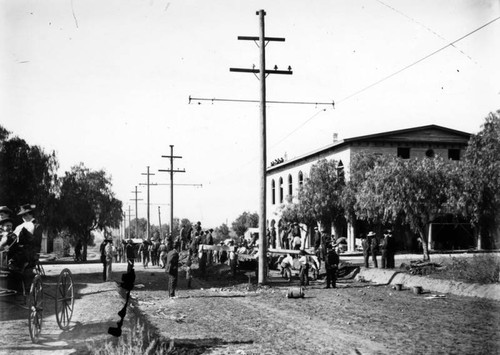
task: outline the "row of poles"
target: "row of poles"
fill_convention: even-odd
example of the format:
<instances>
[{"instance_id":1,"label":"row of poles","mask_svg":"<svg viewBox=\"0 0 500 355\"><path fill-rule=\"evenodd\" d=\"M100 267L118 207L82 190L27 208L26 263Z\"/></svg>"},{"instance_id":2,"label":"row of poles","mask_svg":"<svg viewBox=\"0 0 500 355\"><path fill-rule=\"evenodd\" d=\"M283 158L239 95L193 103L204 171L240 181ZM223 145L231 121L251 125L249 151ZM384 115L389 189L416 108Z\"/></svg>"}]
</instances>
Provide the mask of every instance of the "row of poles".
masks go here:
<instances>
[{"instance_id":1,"label":"row of poles","mask_svg":"<svg viewBox=\"0 0 500 355\"><path fill-rule=\"evenodd\" d=\"M162 158L170 158L170 169L160 169L159 172L165 172L170 173L170 183L168 184L150 183L150 176L156 175L150 172L150 168L148 165L146 173L140 173L146 176L146 183L140 183L139 185L147 185L147 199L146 203L147 207L146 211L147 219L147 228L146 232L147 240L150 240L151 236L151 232L150 228L151 224L150 211L150 186L163 185L170 185L170 228L169 233L173 233L174 217L174 174L179 172L184 173L186 169L174 169L173 165L174 163L174 159L179 159L183 156L176 156L173 152L174 145L170 145L170 155L162 155ZM137 237L139 235L138 214L138 201L143 201L137 197L141 191L137 191L139 187L135 186L135 190L130 192L135 193L135 197L130 200L135 201L136 235ZM160 206L158 206L158 215L160 234L161 236L161 217ZM131 221L130 222L131 215L131 207L129 204L128 213L128 224L130 229ZM123 214L124 220L123 218L124 223L123 228L125 238L126 226L126 213ZM196 186L203 186L200 184L177 184L175 185Z\"/></svg>"}]
</instances>

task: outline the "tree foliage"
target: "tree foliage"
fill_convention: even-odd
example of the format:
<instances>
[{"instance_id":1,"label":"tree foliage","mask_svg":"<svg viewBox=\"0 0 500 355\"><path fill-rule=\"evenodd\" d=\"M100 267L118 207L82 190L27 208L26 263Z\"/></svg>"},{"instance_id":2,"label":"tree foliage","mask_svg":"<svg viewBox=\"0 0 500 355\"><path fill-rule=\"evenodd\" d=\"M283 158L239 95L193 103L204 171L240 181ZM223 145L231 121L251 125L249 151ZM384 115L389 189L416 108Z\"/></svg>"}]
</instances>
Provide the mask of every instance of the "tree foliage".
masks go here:
<instances>
[{"instance_id":1,"label":"tree foliage","mask_svg":"<svg viewBox=\"0 0 500 355\"><path fill-rule=\"evenodd\" d=\"M224 223L220 226L215 228L214 233L215 231L214 239L214 243L216 243L224 240L230 238L230 230L228 226Z\"/></svg>"},{"instance_id":2,"label":"tree foliage","mask_svg":"<svg viewBox=\"0 0 500 355\"><path fill-rule=\"evenodd\" d=\"M47 153L39 146L31 146L24 140L17 137L10 138L10 133L5 128L0 126L0 196L2 196L2 204L10 207L13 209L23 204L31 203L37 205L37 219L47 228L56 229L60 227L56 212L56 195L58 191L58 180L57 176L58 162L56 158L55 152Z\"/></svg>"},{"instance_id":3,"label":"tree foliage","mask_svg":"<svg viewBox=\"0 0 500 355\"><path fill-rule=\"evenodd\" d=\"M480 231L491 232L493 228L499 224L500 212L500 110L491 113L487 116L480 132L476 135L472 136L465 154L465 163L463 175L463 192L457 200L457 204L463 209L464 214L468 217L470 221Z\"/></svg>"},{"instance_id":4,"label":"tree foliage","mask_svg":"<svg viewBox=\"0 0 500 355\"><path fill-rule=\"evenodd\" d=\"M242 236L248 229L249 228L254 228L258 227L259 217L257 213L252 213L245 211L240 216L236 218L236 220L232 222L232 228L238 236Z\"/></svg>"},{"instance_id":5,"label":"tree foliage","mask_svg":"<svg viewBox=\"0 0 500 355\"><path fill-rule=\"evenodd\" d=\"M417 234L422 245L425 260L429 259L427 240L427 227L437 216L456 211L450 211L449 197L450 181L457 180L452 176L457 176L459 172L457 164L446 162L440 157L420 159L404 160L393 157L381 163L376 164L373 169L368 171L358 193L355 205L356 216L363 220L384 223L394 223L398 220L407 225Z\"/></svg>"},{"instance_id":6,"label":"tree foliage","mask_svg":"<svg viewBox=\"0 0 500 355\"><path fill-rule=\"evenodd\" d=\"M73 167L69 173L67 171L61 182L60 207L60 217L69 232L80 237L84 246L84 259L86 256L86 246L93 242L92 231L97 230L104 230L107 228L117 228L122 220L122 202L114 197L111 181L103 170L95 171L88 169L82 164Z\"/></svg>"},{"instance_id":7,"label":"tree foliage","mask_svg":"<svg viewBox=\"0 0 500 355\"><path fill-rule=\"evenodd\" d=\"M311 167L310 175L304 182L303 186L299 191L299 206L290 208L292 213L295 208L298 217L300 221L309 225L318 221L324 226L328 226L341 220L344 216L344 208L341 197L345 184L343 177L343 172L339 169L336 160L330 160L322 159Z\"/></svg>"}]
</instances>

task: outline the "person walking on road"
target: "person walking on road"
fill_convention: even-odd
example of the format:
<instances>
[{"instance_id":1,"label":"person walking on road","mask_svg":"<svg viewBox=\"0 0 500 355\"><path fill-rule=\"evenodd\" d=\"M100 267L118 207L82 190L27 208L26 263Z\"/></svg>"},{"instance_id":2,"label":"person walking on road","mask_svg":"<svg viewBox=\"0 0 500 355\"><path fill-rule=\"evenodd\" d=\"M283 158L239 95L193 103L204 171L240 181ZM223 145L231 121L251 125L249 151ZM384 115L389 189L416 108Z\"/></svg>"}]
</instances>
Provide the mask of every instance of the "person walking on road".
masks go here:
<instances>
[{"instance_id":1,"label":"person walking on road","mask_svg":"<svg viewBox=\"0 0 500 355\"><path fill-rule=\"evenodd\" d=\"M103 281L107 281L107 275L106 277L107 267L106 248L108 241L105 237L104 239L100 245L100 260L103 265Z\"/></svg>"},{"instance_id":2,"label":"person walking on road","mask_svg":"<svg viewBox=\"0 0 500 355\"><path fill-rule=\"evenodd\" d=\"M334 248L330 242L327 246L327 251L325 263L326 275L326 284L325 288L336 288L337 273L339 261L339 257Z\"/></svg>"},{"instance_id":3,"label":"person walking on road","mask_svg":"<svg viewBox=\"0 0 500 355\"><path fill-rule=\"evenodd\" d=\"M379 246L378 243L378 239L376 238L376 234L372 231L370 231L367 236L371 238L370 241L370 252L372 257L373 265L374 263L374 268L378 268L377 257L378 250Z\"/></svg>"},{"instance_id":4,"label":"person walking on road","mask_svg":"<svg viewBox=\"0 0 500 355\"><path fill-rule=\"evenodd\" d=\"M134 246L131 238L129 238L125 247L125 252L127 263L127 273L131 273L132 272L134 268L135 256Z\"/></svg>"},{"instance_id":5,"label":"person walking on road","mask_svg":"<svg viewBox=\"0 0 500 355\"><path fill-rule=\"evenodd\" d=\"M168 294L169 298L175 298L175 292L177 287L178 275L178 270L179 254L177 250L171 246L171 248L167 255L165 270L167 275L168 283Z\"/></svg>"},{"instance_id":6,"label":"person walking on road","mask_svg":"<svg viewBox=\"0 0 500 355\"><path fill-rule=\"evenodd\" d=\"M111 281L112 266L114 255L113 249L113 244L112 240L108 240L105 246L105 254L106 260L105 269L106 267L105 276L105 281Z\"/></svg>"}]
</instances>

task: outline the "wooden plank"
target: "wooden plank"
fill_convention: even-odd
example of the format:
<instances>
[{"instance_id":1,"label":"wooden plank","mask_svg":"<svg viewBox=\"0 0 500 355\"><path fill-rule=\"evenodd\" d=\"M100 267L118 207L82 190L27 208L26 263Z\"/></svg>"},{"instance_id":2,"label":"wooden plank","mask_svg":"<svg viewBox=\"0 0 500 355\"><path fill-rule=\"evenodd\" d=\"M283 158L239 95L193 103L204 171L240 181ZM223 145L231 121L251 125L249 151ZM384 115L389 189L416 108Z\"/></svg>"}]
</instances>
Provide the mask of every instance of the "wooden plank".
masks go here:
<instances>
[{"instance_id":1,"label":"wooden plank","mask_svg":"<svg viewBox=\"0 0 500 355\"><path fill-rule=\"evenodd\" d=\"M267 250L269 253L280 254L291 254L296 255L300 254L301 250L280 249L275 249L271 248ZM307 255L315 255L313 247L308 249L303 249L305 250Z\"/></svg>"},{"instance_id":2,"label":"wooden plank","mask_svg":"<svg viewBox=\"0 0 500 355\"><path fill-rule=\"evenodd\" d=\"M218 245L211 245L201 244L200 243L199 248L200 251L206 250L223 251L221 250L230 251L234 251L236 250L236 246Z\"/></svg>"}]
</instances>

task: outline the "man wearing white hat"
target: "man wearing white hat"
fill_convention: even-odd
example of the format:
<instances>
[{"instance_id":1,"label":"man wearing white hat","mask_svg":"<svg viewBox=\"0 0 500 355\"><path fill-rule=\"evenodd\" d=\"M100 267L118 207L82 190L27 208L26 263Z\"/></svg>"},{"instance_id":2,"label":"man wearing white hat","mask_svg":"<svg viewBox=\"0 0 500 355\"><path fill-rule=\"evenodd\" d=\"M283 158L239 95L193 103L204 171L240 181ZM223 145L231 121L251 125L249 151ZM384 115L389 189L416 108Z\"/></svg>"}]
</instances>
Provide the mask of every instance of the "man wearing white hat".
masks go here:
<instances>
[{"instance_id":1,"label":"man wearing white hat","mask_svg":"<svg viewBox=\"0 0 500 355\"><path fill-rule=\"evenodd\" d=\"M42 234L42 226L36 222L34 216L34 210L37 206L30 204L21 205L18 215L22 217L23 221L20 225L15 228L14 233L17 237L18 244L24 245L26 251L26 255L29 261L29 266L35 266L35 264L38 259L41 248Z\"/></svg>"}]
</instances>

